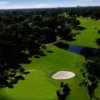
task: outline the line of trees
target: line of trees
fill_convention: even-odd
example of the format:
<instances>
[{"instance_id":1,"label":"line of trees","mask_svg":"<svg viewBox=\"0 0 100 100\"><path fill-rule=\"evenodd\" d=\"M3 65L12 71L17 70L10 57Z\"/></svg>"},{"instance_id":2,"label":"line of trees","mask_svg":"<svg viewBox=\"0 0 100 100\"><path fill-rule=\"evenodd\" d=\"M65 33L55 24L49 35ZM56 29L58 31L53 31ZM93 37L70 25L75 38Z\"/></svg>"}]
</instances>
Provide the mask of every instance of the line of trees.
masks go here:
<instances>
[{"instance_id":1,"label":"line of trees","mask_svg":"<svg viewBox=\"0 0 100 100\"><path fill-rule=\"evenodd\" d=\"M85 62L82 67L81 72L83 76L83 80L81 81L80 85L82 85L86 87L90 97L90 100L92 100L94 98L98 100L100 99L100 98L96 97L95 92L96 88L99 86L100 80L100 48L99 48L95 55L89 59L85 61ZM100 38L98 38L97 41L97 45L100 46Z\"/></svg>"}]
</instances>

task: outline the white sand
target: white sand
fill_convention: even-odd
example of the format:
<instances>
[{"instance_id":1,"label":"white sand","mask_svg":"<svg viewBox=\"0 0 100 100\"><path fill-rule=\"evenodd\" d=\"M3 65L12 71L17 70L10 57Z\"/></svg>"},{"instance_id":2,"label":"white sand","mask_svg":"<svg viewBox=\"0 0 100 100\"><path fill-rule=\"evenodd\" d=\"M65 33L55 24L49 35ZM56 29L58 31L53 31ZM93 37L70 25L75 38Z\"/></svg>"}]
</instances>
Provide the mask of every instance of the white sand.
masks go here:
<instances>
[{"instance_id":1,"label":"white sand","mask_svg":"<svg viewBox=\"0 0 100 100\"><path fill-rule=\"evenodd\" d=\"M74 77L76 75L72 72L68 71L59 71L55 73L52 77L54 79L60 80L63 79L68 79Z\"/></svg>"}]
</instances>

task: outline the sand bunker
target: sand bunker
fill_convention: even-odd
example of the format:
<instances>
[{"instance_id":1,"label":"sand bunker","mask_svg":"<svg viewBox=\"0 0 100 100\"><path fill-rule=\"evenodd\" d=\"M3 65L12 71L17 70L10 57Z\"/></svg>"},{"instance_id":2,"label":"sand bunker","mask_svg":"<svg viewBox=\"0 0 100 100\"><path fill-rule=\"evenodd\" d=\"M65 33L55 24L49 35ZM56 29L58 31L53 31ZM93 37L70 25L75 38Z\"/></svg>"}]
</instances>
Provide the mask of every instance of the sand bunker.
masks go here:
<instances>
[{"instance_id":1,"label":"sand bunker","mask_svg":"<svg viewBox=\"0 0 100 100\"><path fill-rule=\"evenodd\" d=\"M68 79L74 77L76 75L72 72L68 71L59 71L55 73L52 77L54 79L60 80L63 79Z\"/></svg>"}]
</instances>

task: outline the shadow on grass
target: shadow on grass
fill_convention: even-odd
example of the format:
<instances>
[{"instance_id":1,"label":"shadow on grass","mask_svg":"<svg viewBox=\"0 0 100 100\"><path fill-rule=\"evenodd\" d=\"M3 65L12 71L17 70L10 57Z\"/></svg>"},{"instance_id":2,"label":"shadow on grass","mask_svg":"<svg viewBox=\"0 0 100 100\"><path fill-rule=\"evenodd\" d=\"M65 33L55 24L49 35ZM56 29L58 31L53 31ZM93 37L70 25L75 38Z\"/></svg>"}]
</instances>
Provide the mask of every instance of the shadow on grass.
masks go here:
<instances>
[{"instance_id":1,"label":"shadow on grass","mask_svg":"<svg viewBox=\"0 0 100 100\"><path fill-rule=\"evenodd\" d=\"M77 26L76 30L85 30L86 28L81 26Z\"/></svg>"},{"instance_id":2,"label":"shadow on grass","mask_svg":"<svg viewBox=\"0 0 100 100\"><path fill-rule=\"evenodd\" d=\"M34 58L39 58L47 55L42 51L41 50L38 54L34 55Z\"/></svg>"},{"instance_id":3,"label":"shadow on grass","mask_svg":"<svg viewBox=\"0 0 100 100\"><path fill-rule=\"evenodd\" d=\"M11 100L11 98L7 96L6 95L5 93L1 88L0 93L0 100Z\"/></svg>"},{"instance_id":4,"label":"shadow on grass","mask_svg":"<svg viewBox=\"0 0 100 100\"><path fill-rule=\"evenodd\" d=\"M96 41L96 43L99 47L100 45L100 38L97 38Z\"/></svg>"},{"instance_id":5,"label":"shadow on grass","mask_svg":"<svg viewBox=\"0 0 100 100\"><path fill-rule=\"evenodd\" d=\"M73 37L77 36L73 33L71 34L69 34L66 38L65 40L69 41L73 41L77 40Z\"/></svg>"},{"instance_id":6,"label":"shadow on grass","mask_svg":"<svg viewBox=\"0 0 100 100\"><path fill-rule=\"evenodd\" d=\"M55 52L51 50L47 50L48 53L53 53Z\"/></svg>"},{"instance_id":7,"label":"shadow on grass","mask_svg":"<svg viewBox=\"0 0 100 100\"><path fill-rule=\"evenodd\" d=\"M69 46L69 44L60 42L54 45L62 49L67 50L68 50Z\"/></svg>"},{"instance_id":8,"label":"shadow on grass","mask_svg":"<svg viewBox=\"0 0 100 100\"><path fill-rule=\"evenodd\" d=\"M80 32L77 32L74 34L79 35L80 35Z\"/></svg>"}]
</instances>

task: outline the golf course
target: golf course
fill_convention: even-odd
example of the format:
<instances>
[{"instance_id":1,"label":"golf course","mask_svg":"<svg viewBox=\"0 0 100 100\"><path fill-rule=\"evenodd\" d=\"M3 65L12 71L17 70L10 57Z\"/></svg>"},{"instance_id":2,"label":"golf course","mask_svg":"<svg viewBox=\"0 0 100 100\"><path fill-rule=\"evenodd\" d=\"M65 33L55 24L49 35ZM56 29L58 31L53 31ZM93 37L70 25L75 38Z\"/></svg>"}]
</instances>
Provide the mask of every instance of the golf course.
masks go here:
<instances>
[{"instance_id":1,"label":"golf course","mask_svg":"<svg viewBox=\"0 0 100 100\"><path fill-rule=\"evenodd\" d=\"M4 88L0 89L0 100L57 100L57 97L56 92L59 87L60 83L63 81L64 83L68 83L71 90L69 97L69 100L89 100L89 95L86 87L82 86L79 85L83 78L81 71L80 71L84 62L85 62L85 57L77 53L69 51L69 50L62 49L54 45L48 45L46 50L44 50L44 54L46 55L39 57L41 58L35 58L34 56L30 58L31 62L30 64L24 64L22 65L26 70L30 72L29 74L25 75L25 80L22 80L18 82L18 83L14 85L14 88ZM100 20L94 20L90 18L83 18L79 17L81 18L77 18L80 22L80 26L84 27L84 30L73 30L73 34L75 34L74 41L67 41L68 44L70 44L78 46L95 48L99 48L99 47L96 43L96 39L99 38L100 38L100 33L99 35L98 30L100 30ZM54 79L53 80L52 75L59 71L69 71L74 73L75 75L74 77L67 79L62 80L64 79L56 80L58 79ZM96 87L95 94L99 99L100 97L100 84L97 89ZM94 98L93 100L95 100Z\"/></svg>"}]
</instances>

